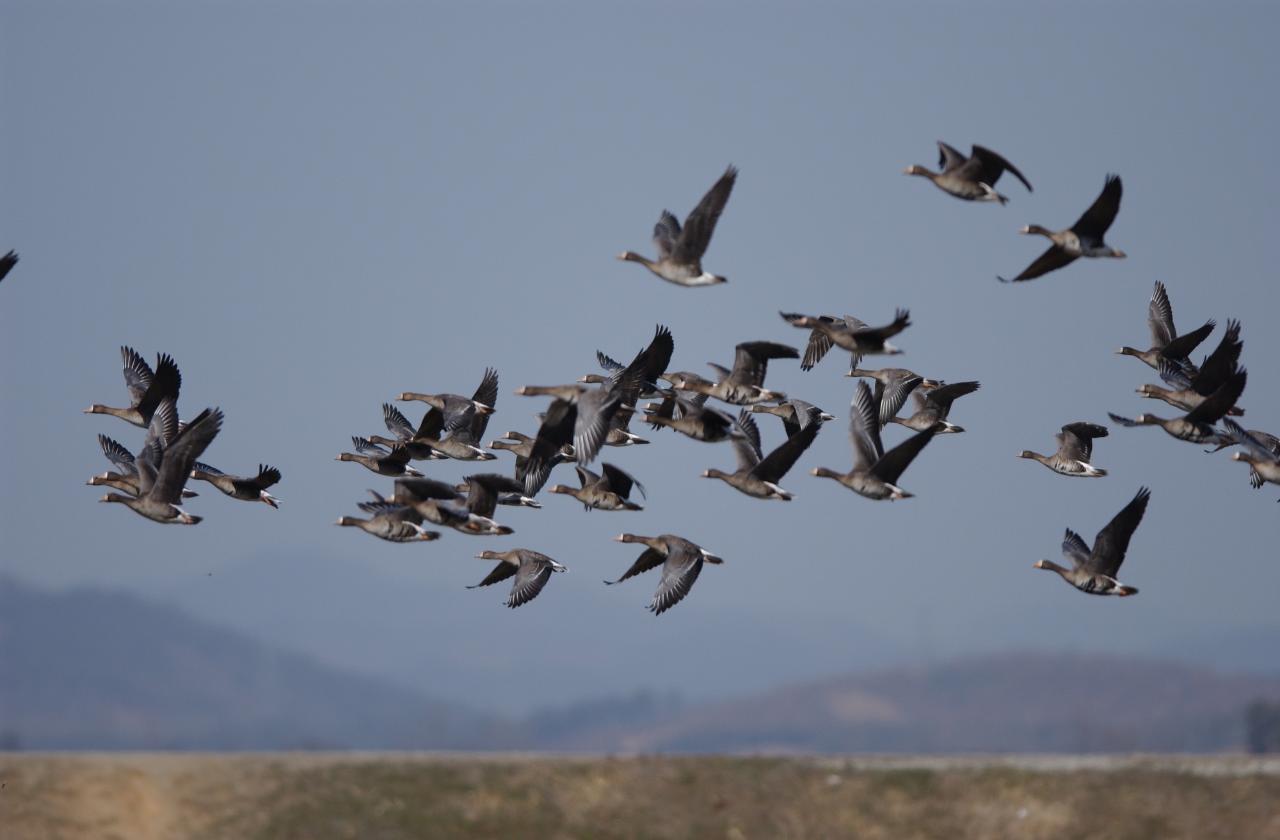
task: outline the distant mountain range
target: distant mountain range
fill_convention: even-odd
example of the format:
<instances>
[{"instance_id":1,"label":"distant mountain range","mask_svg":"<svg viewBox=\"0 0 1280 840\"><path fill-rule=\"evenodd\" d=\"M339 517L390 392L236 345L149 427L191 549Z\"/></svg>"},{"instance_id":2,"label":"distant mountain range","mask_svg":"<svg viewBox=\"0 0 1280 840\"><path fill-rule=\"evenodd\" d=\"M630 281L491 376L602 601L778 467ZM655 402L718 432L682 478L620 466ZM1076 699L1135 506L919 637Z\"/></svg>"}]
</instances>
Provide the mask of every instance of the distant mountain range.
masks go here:
<instances>
[{"instance_id":1,"label":"distant mountain range","mask_svg":"<svg viewBox=\"0 0 1280 840\"><path fill-rule=\"evenodd\" d=\"M130 595L90 589L51 593L0 577L0 746L46 749L544 749L603 752L1040 752L1221 751L1243 747L1243 708L1256 698L1280 699L1280 678L1137 658L1029 653L996 655L916 668L881 669L778 689L732 702L690 705L669 694L640 693L588 701L511 720L425 697L417 691L316 663Z\"/></svg>"}]
</instances>

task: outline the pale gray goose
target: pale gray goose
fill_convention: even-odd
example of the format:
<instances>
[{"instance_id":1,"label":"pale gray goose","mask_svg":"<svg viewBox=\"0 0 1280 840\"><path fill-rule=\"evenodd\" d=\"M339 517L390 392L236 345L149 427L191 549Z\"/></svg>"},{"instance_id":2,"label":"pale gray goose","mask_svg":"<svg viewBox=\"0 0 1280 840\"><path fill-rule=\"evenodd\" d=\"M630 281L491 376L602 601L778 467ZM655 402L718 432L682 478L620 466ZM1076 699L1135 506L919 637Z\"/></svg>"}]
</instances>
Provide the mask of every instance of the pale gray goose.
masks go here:
<instances>
[{"instance_id":1,"label":"pale gray goose","mask_svg":"<svg viewBox=\"0 0 1280 840\"><path fill-rule=\"evenodd\" d=\"M223 413L217 408L203 410L179 432L167 447L162 447L155 422L149 429L147 442L136 460L140 494L133 497L110 492L100 499L104 502L123 503L139 514L156 522L195 525L203 518L190 514L178 506L185 483L189 478L192 466L220 431Z\"/></svg>"},{"instance_id":2,"label":"pale gray goose","mask_svg":"<svg viewBox=\"0 0 1280 840\"><path fill-rule=\"evenodd\" d=\"M905 309L897 309L893 322L885 326L874 328L856 325L863 323L856 319L840 321L824 316L815 317L801 314L780 312L780 316L793 326L822 332L832 344L853 354L851 361L851 371L859 364L862 356L871 355L899 355L903 351L887 341L910 326L909 311Z\"/></svg>"},{"instance_id":3,"label":"pale gray goose","mask_svg":"<svg viewBox=\"0 0 1280 840\"><path fill-rule=\"evenodd\" d=\"M154 371L140 355L130 347L122 346L120 350L124 365L123 374L130 397L130 405L125 408L116 408L99 404L92 404L84 413L112 415L139 427L146 428L150 425L152 414L164 398L178 399L181 385L181 376L175 361L167 354L158 354L156 367Z\"/></svg>"},{"instance_id":4,"label":"pale gray goose","mask_svg":"<svg viewBox=\"0 0 1280 840\"><path fill-rule=\"evenodd\" d=\"M1149 384L1140 387L1137 392L1145 397L1159 399L1184 411L1191 411L1226 382L1236 372L1243 344L1239 337L1240 325L1238 321L1229 320L1223 336L1215 350L1205 358L1193 375L1188 375L1182 367L1167 359L1159 360L1158 369L1163 380L1172 386L1172 390ZM1228 416L1242 416L1245 410L1233 405L1227 412Z\"/></svg>"},{"instance_id":5,"label":"pale gray goose","mask_svg":"<svg viewBox=\"0 0 1280 840\"><path fill-rule=\"evenodd\" d=\"M1188 375L1193 375L1198 371L1189 358L1191 352L1212 332L1217 323L1211 319L1199 328L1180 337L1174 325L1172 307L1164 284L1156 280L1148 307L1148 324L1151 335L1152 345L1148 350L1142 351L1123 345L1116 353L1135 357L1154 369L1159 370L1160 359L1165 359L1178 366Z\"/></svg>"},{"instance_id":6,"label":"pale gray goose","mask_svg":"<svg viewBox=\"0 0 1280 840\"><path fill-rule=\"evenodd\" d=\"M246 477L229 475L209 465L197 462L192 466L191 479L207 481L227 496L244 501L262 502L273 508L278 508L281 500L269 493L267 489L282 480L280 469L260 463L256 477Z\"/></svg>"},{"instance_id":7,"label":"pale gray goose","mask_svg":"<svg viewBox=\"0 0 1280 840\"><path fill-rule=\"evenodd\" d=\"M608 585L615 584L662 565L662 578L648 609L656 615L666 611L686 597L699 576L704 563L720 564L724 562L722 558L707 551L695 543L679 536L668 534L652 537L641 536L625 533L615 538L618 542L643 544L647 548L621 577L613 581L604 581Z\"/></svg>"},{"instance_id":8,"label":"pale gray goose","mask_svg":"<svg viewBox=\"0 0 1280 840\"><path fill-rule=\"evenodd\" d=\"M954 400L977 391L981 387L978 381L965 381L956 383L944 384L926 391L917 389L914 396L917 411L908 418L892 417L889 422L900 424L916 431L934 430L939 434L964 432L964 428L950 423L947 419L952 404Z\"/></svg>"},{"instance_id":9,"label":"pale gray goose","mask_svg":"<svg viewBox=\"0 0 1280 840\"><path fill-rule=\"evenodd\" d=\"M424 541L433 541L440 538L441 532L427 530L421 527L423 517L411 507L383 501L373 503L365 502L358 505L362 510L373 515L367 519L345 516L338 519L335 524L347 527L357 527L369 534L383 540L398 543Z\"/></svg>"},{"instance_id":10,"label":"pale gray goose","mask_svg":"<svg viewBox=\"0 0 1280 840\"><path fill-rule=\"evenodd\" d=\"M736 405L747 405L760 402L786 399L785 394L768 390L763 387L769 361L773 359L799 358L799 351L792 346L766 341L755 341L736 344L734 365L732 371L714 363L709 363L721 376L715 384L689 372L674 372L664 374L661 378L670 383L673 388L700 394Z\"/></svg>"},{"instance_id":11,"label":"pale gray goose","mask_svg":"<svg viewBox=\"0 0 1280 840\"><path fill-rule=\"evenodd\" d=\"M653 233L653 242L658 254L656 262L629 250L619 254L618 259L640 263L657 276L671 283L688 287L713 285L727 282L726 278L702 270L701 259L709 244L717 222L726 204L736 181L738 170L731 164L686 218L683 229L676 217L667 210L663 211Z\"/></svg>"},{"instance_id":12,"label":"pale gray goose","mask_svg":"<svg viewBox=\"0 0 1280 840\"><path fill-rule=\"evenodd\" d=\"M1245 462L1250 465L1250 479L1252 487L1259 488L1266 482L1280 485L1280 439L1266 433L1246 431L1231 419L1225 419L1224 425L1233 442L1240 444L1243 450L1232 454L1232 460Z\"/></svg>"},{"instance_id":13,"label":"pale gray goose","mask_svg":"<svg viewBox=\"0 0 1280 840\"><path fill-rule=\"evenodd\" d=\"M19 255L15 250L11 250L2 257L0 257L0 281L2 281L16 265L19 261Z\"/></svg>"},{"instance_id":14,"label":"pale gray goose","mask_svg":"<svg viewBox=\"0 0 1280 840\"><path fill-rule=\"evenodd\" d=\"M515 392L520 395L549 395L555 397L545 416L525 467L525 494L534 497L546 480L564 445L572 442L577 463L584 466L594 460L604 442L614 415L621 405L621 399L618 389L607 387L590 387L576 383L563 386L523 386Z\"/></svg>"},{"instance_id":15,"label":"pale gray goose","mask_svg":"<svg viewBox=\"0 0 1280 840\"><path fill-rule=\"evenodd\" d=\"M633 487L646 496L644 488L633 476L610 463L602 462L602 474L598 475L582 466L576 467L581 487L575 488L565 485L556 485L548 489L550 493L569 495L581 502L586 510L597 509L609 511L639 511L644 509L641 505L630 500L630 494Z\"/></svg>"},{"instance_id":16,"label":"pale gray goose","mask_svg":"<svg viewBox=\"0 0 1280 840\"><path fill-rule=\"evenodd\" d=\"M387 476L421 476L420 472L409 465L409 452L402 446L388 450L364 438L353 436L352 440L356 453L343 452L336 456L336 460L359 463L377 474Z\"/></svg>"},{"instance_id":17,"label":"pale gray goose","mask_svg":"<svg viewBox=\"0 0 1280 840\"><path fill-rule=\"evenodd\" d=\"M1051 457L1027 450L1020 452L1018 457L1037 461L1057 473L1069 476L1092 477L1105 477L1108 471L1095 467L1090 462L1094 439L1108 436L1108 430L1101 425L1085 422L1075 422L1063 426L1057 435L1058 449Z\"/></svg>"},{"instance_id":18,"label":"pale gray goose","mask_svg":"<svg viewBox=\"0 0 1280 840\"><path fill-rule=\"evenodd\" d=\"M1065 568L1047 559L1041 560L1034 564L1035 568L1053 571L1074 587L1087 594L1123 596L1137 595L1137 588L1120 583L1115 577L1124 559L1132 536L1142 519L1151 493L1146 487L1141 487L1135 496L1097 535L1092 550L1078 534L1070 529L1066 530L1062 548L1063 555L1071 562L1071 568Z\"/></svg>"},{"instance_id":19,"label":"pale gray goose","mask_svg":"<svg viewBox=\"0 0 1280 840\"><path fill-rule=\"evenodd\" d=\"M823 467L817 467L811 471L814 476L831 478L862 496L876 500L896 500L914 496L896 485L900 475L934 436L936 428L929 428L910 437L888 452L884 452L880 437L880 427L877 408L866 381L858 381L850 408L850 432L854 455L854 467L845 474Z\"/></svg>"},{"instance_id":20,"label":"pale gray goose","mask_svg":"<svg viewBox=\"0 0 1280 840\"><path fill-rule=\"evenodd\" d=\"M1119 175L1108 175L1103 189L1092 205L1070 228L1060 231L1053 231L1036 224L1024 226L1019 232L1026 234L1037 234L1049 238L1052 244L1046 251L1011 281L999 276L1000 282L1018 282L1032 280L1069 264L1082 256L1124 258L1126 253L1105 243L1104 236L1117 215L1122 195L1122 184Z\"/></svg>"},{"instance_id":21,"label":"pale gray goose","mask_svg":"<svg viewBox=\"0 0 1280 840\"><path fill-rule=\"evenodd\" d=\"M702 477L719 479L745 494L756 498L789 501L794 495L777 484L813 442L821 428L821 422L812 422L789 437L767 456L762 456L759 431L751 414L745 408L739 415L737 422L744 434L733 441L738 463L738 469L731 474L715 469L707 469L702 473Z\"/></svg>"},{"instance_id":22,"label":"pale gray goose","mask_svg":"<svg viewBox=\"0 0 1280 840\"><path fill-rule=\"evenodd\" d=\"M476 555L476 559L497 560L500 564L477 585L466 587L470 589L488 586L514 576L512 587L505 605L511 609L529 602L541 592L553 572L566 572L567 568L549 556L532 550L517 548L505 552L483 551Z\"/></svg>"},{"instance_id":23,"label":"pale gray goose","mask_svg":"<svg viewBox=\"0 0 1280 840\"><path fill-rule=\"evenodd\" d=\"M851 332L869 328L866 323L850 315L846 315L841 318L825 315L814 316L821 325L811 328L800 366L802 371L809 371L824 358L833 345L829 331L823 327L845 328ZM854 352L850 358L850 372L856 369L861 361L861 354Z\"/></svg>"},{"instance_id":24,"label":"pale gray goose","mask_svg":"<svg viewBox=\"0 0 1280 840\"><path fill-rule=\"evenodd\" d=\"M971 146L971 155L967 157L952 146L938 140L940 172L933 172L920 165L912 165L903 170L903 174L926 177L941 190L957 198L970 201L997 201L1003 206L1010 199L994 190L995 183L1006 170L1019 179L1031 193L1033 187L1015 166L996 152L976 144Z\"/></svg>"},{"instance_id":25,"label":"pale gray goose","mask_svg":"<svg viewBox=\"0 0 1280 840\"><path fill-rule=\"evenodd\" d=\"M873 379L876 383L873 393L873 397L879 407L880 422L882 426L895 417L911 393L918 387L931 389L939 387L941 383L936 380L927 379L909 370L900 368L885 368L873 370L855 368L845 375L853 377L867 377Z\"/></svg>"},{"instance_id":26,"label":"pale gray goose","mask_svg":"<svg viewBox=\"0 0 1280 840\"><path fill-rule=\"evenodd\" d=\"M1169 435L1183 441L1201 444L1216 444L1230 439L1214 428L1214 424L1221 420L1238 400L1244 389L1247 379L1247 373L1242 367L1197 407L1182 417L1166 419L1150 414L1142 414L1132 420L1112 413L1108 414L1114 422L1127 427L1150 425L1159 425Z\"/></svg>"},{"instance_id":27,"label":"pale gray goose","mask_svg":"<svg viewBox=\"0 0 1280 840\"><path fill-rule=\"evenodd\" d=\"M480 483L472 485L465 500L454 486L444 482L421 477L401 478L395 482L392 503L411 507L428 522L450 528L464 534L474 536L499 536L515 533L510 527L499 524L491 518L496 501ZM378 502L387 501L374 491L370 491Z\"/></svg>"},{"instance_id":28,"label":"pale gray goose","mask_svg":"<svg viewBox=\"0 0 1280 840\"><path fill-rule=\"evenodd\" d=\"M654 429L669 428L695 440L712 443L721 442L741 433L737 430L733 417L725 412L705 405L706 394L696 394L690 399L684 399L673 389L664 395L663 401L656 406L649 404L645 419Z\"/></svg>"},{"instance_id":29,"label":"pale gray goose","mask_svg":"<svg viewBox=\"0 0 1280 840\"><path fill-rule=\"evenodd\" d=\"M805 401L794 399L789 399L772 405L763 403L751 405L750 410L754 413L767 413L779 417L782 421L785 434L789 437L795 434L812 423L822 423L836 419L834 416Z\"/></svg>"}]
</instances>

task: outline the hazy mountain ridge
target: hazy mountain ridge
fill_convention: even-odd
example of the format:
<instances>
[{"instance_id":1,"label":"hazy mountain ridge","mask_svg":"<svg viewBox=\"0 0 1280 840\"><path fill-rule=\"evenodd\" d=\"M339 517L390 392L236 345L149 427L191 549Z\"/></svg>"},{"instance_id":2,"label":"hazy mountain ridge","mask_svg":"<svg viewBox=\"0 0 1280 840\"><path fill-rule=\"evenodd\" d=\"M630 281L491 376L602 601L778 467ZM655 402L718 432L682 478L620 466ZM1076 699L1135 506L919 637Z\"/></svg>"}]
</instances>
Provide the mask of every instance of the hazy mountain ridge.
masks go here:
<instances>
[{"instance_id":1,"label":"hazy mountain ridge","mask_svg":"<svg viewBox=\"0 0 1280 840\"><path fill-rule=\"evenodd\" d=\"M1036 752L1221 751L1243 747L1243 707L1257 698L1280 699L1280 677L1218 672L1204 667L1131 657L1053 653L1002 654L919 667L880 669L788 686L726 702L692 705L669 693L639 692L534 711L516 720L476 712L370 676L349 674L130 595L92 589L46 592L0 577L0 745L45 749L543 749L604 752Z\"/></svg>"}]
</instances>

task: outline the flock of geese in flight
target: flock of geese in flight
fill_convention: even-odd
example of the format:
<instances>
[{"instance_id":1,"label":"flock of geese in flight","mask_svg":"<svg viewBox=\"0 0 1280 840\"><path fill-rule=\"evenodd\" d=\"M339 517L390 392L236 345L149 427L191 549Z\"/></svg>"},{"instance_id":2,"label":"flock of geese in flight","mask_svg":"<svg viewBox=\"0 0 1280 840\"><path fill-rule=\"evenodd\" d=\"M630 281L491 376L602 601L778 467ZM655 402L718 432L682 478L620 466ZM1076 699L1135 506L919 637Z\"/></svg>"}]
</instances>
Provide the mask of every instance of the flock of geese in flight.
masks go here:
<instances>
[{"instance_id":1,"label":"flock of geese in flight","mask_svg":"<svg viewBox=\"0 0 1280 840\"><path fill-rule=\"evenodd\" d=\"M498 401L498 372L488 368L472 394L402 392L396 401L425 403L428 409L416 425L390 401L381 407L387 435L354 436L352 449L336 457L394 480L390 496L371 490L372 498L356 504L365 517L343 516L336 523L398 543L440 540L443 527L468 536L502 536L514 531L494 519L498 506L542 507L536 497L559 464L573 464L578 483L552 485L547 492L574 497L586 510L641 511L645 488L634 476L608 461L589 469L603 449L650 443L630 429L633 419L704 443L730 443L737 462L733 471L710 467L701 474L761 500L791 500L781 482L833 416L816 406L764 386L769 363L799 358L801 370L810 371L835 347L851 355L847 376L857 379L850 406L851 469L812 468L811 475L829 478L868 500L900 500L913 496L899 484L903 473L935 436L965 431L948 419L955 401L980 389L978 381L942 382L899 368L863 369L864 358L900 354L890 340L911 326L909 312L902 308L887 325L873 327L852 316L779 313L785 323L808 332L805 349L766 340L739 342L731 369L713 364L714 378L669 369L676 344L670 330L659 324L649 344L625 365L597 350L600 373L589 373L569 384L519 387L516 395L551 399L534 434L511 431L486 444L484 438ZM99 446L114 468L87 481L112 488L100 501L121 503L154 522L196 524L203 519L181 507L191 481L204 481L233 499L279 506L269 489L281 480L281 471L264 464L249 476L230 475L199 460L221 429L223 413L211 407L180 423L177 406L182 377L172 356L159 354L154 368L132 348L121 347L124 377L130 400L125 409L93 404L86 412L112 415L146 431L138 453L103 434ZM1151 347L1120 349L1155 370L1167 387L1144 384L1137 393L1166 402L1182 413L1168 420L1146 412L1133 419L1109 415L1121 427L1158 426L1178 440L1214 448L1240 447L1231 457L1249 464L1251 485L1280 484L1280 438L1243 428L1234 420L1246 382L1239 322L1230 320L1217 347L1197 365L1190 356L1217 326L1212 320L1181 336L1177 333L1167 289L1157 281L1148 308ZM683 221L664 209L652 233L656 259L625 250L618 259L638 263L667 282L689 287L725 284L728 279L705 270L701 262L738 176L731 165ZM1097 535L1091 548L1079 534L1067 528L1061 549L1069 567L1041 559L1034 567L1052 571L1086 594L1128 596L1138 591L1115 578L1151 496L1144 486ZM1122 179L1109 174L1097 199L1071 227L1057 231L1030 224L1020 231L1049 238L1048 249L1009 282L1026 282L1085 258L1126 256L1103 240L1121 205ZM648 609L659 615L685 598L706 563L721 564L722 558L683 536L623 534L616 540L645 546L641 554L612 585L661 566L661 578ZM977 144L968 156L940 141L939 172L915 164L905 169L960 200L1008 203L995 186L1006 170L1031 191L1031 184L1010 161ZM476 587L514 578L506 605L514 608L532 600L564 565L539 551L515 548L477 554L498 564ZM1094 441L1108 436L1108 428L1088 421L1062 425L1053 454L1019 453L1063 476L1097 478L1108 472L1092 463ZM411 464L436 460L493 461L505 450L516 457L513 472L476 472L457 484L427 477ZM766 454L756 414L779 417L786 439ZM881 434L892 425L906 426L910 435L886 450ZM0 281L19 261L12 250L0 259ZM910 397L914 410L899 416ZM736 416L716 404L737 407Z\"/></svg>"}]
</instances>

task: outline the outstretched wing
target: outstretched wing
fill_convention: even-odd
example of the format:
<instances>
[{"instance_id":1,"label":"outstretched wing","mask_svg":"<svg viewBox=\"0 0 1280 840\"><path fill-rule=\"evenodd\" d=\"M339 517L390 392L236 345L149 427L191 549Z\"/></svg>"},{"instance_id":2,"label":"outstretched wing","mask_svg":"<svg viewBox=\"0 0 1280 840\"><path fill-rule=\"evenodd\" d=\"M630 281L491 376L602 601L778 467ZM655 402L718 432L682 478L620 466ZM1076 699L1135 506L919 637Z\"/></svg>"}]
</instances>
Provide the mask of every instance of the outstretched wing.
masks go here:
<instances>
[{"instance_id":1,"label":"outstretched wing","mask_svg":"<svg viewBox=\"0 0 1280 840\"><path fill-rule=\"evenodd\" d=\"M738 171L734 166L730 165L714 185L703 197L695 209L689 214L672 250L672 257L678 264L693 264L700 260L708 245L718 220L726 204L735 183Z\"/></svg>"},{"instance_id":2,"label":"outstretched wing","mask_svg":"<svg viewBox=\"0 0 1280 840\"><path fill-rule=\"evenodd\" d=\"M1084 566L1089 572L1114 577L1124 559L1132 536L1142 519L1148 504L1150 493L1149 488L1141 487L1133 498L1096 536L1093 550Z\"/></svg>"},{"instance_id":3,"label":"outstretched wing","mask_svg":"<svg viewBox=\"0 0 1280 840\"><path fill-rule=\"evenodd\" d=\"M1118 212L1122 194L1122 184L1119 176L1113 174L1107 176L1103 190L1092 204L1070 229L1082 238L1101 240L1113 222Z\"/></svg>"}]
</instances>

